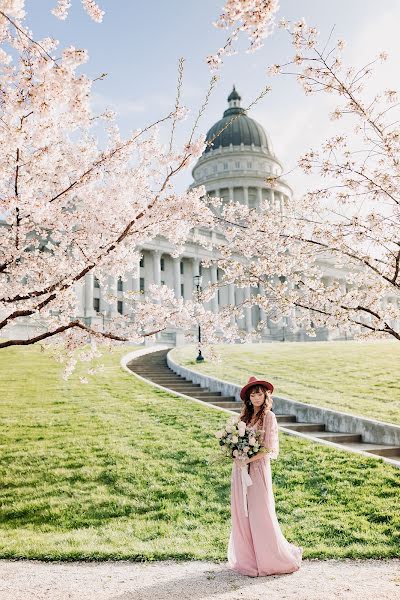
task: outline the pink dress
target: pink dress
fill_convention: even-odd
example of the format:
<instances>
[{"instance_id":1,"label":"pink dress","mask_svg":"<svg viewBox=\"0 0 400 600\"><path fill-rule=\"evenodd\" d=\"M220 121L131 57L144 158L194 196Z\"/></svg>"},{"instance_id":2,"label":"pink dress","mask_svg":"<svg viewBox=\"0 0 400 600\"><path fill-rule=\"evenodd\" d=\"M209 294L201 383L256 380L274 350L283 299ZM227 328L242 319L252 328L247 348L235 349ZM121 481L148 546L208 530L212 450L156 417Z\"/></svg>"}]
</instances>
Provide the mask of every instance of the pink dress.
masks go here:
<instances>
[{"instance_id":1,"label":"pink dress","mask_svg":"<svg viewBox=\"0 0 400 600\"><path fill-rule=\"evenodd\" d=\"M265 433L262 445L273 450L271 454L266 454L260 459L249 463L245 468L253 483L247 487L247 508L243 480L247 476L235 462L233 464L231 482L231 529L227 554L229 567L246 576L263 576L295 572L300 568L303 549L288 542L282 532L275 511L275 502L273 493L270 458L276 459L279 453L279 447L278 426L275 414L269 410L264 417L262 427L259 423L256 429L263 429Z\"/></svg>"}]
</instances>

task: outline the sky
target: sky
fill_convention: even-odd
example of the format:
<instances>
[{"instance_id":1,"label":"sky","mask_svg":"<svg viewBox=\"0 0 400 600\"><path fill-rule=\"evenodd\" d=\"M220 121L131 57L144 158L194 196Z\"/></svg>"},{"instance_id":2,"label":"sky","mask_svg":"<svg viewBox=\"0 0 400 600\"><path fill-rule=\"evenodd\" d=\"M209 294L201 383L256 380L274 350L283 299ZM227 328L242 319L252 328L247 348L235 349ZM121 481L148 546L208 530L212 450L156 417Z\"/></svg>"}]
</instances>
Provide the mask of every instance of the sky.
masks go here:
<instances>
[{"instance_id":1,"label":"sky","mask_svg":"<svg viewBox=\"0 0 400 600\"><path fill-rule=\"evenodd\" d=\"M50 12L57 0L26 0L27 23L33 32L34 39L50 36L60 40L60 48L71 45L88 50L90 59L83 69L91 78L107 72L107 78L94 84L93 107L96 112L111 106L117 113L117 121L124 135L137 128L141 128L165 115L173 108L175 101L178 59L185 57L185 68L182 97L184 105L190 109L189 117L180 127L176 140L183 142L205 97L210 77L205 57L213 53L225 42L226 32L213 26L223 6L222 0L103 0L97 2L106 13L101 24L93 23L82 9L80 0L74 0L67 21L59 21ZM266 84L273 88L248 114L263 125L270 137L276 155L283 164L287 179L297 195L302 193L313 183L296 168L297 158L311 147L317 147L333 128L327 114L337 105L331 98L305 96L293 77L267 78L266 70L269 65L284 62L293 54L284 31L278 30L265 40L264 46L255 53L247 53L248 42L243 35L238 46L238 54L225 58L218 82L199 126L199 132L206 132L221 116L227 105L227 98L234 84L241 95L243 107L250 104ZM320 31L321 39L325 39L334 25L335 37L345 39L347 43L344 57L348 64L362 66L384 49L390 54L388 62L379 66L369 88L375 91L400 87L400 37L398 33L400 0L350 0L281 0L279 16L293 21L303 17ZM176 182L177 188L183 189L193 181L189 169Z\"/></svg>"}]
</instances>

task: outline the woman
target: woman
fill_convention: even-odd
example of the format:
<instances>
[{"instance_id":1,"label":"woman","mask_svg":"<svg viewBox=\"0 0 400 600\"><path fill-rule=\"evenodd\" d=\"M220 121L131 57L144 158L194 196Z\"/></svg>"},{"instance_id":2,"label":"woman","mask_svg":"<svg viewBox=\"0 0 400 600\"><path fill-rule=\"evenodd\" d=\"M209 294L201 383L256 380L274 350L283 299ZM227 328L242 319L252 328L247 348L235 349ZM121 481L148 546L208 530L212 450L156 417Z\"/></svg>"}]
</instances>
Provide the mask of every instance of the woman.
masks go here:
<instances>
[{"instance_id":1,"label":"woman","mask_svg":"<svg viewBox=\"0 0 400 600\"><path fill-rule=\"evenodd\" d=\"M279 450L278 425L275 415L271 410L273 386L270 382L250 377L248 383L242 388L240 395L244 403L240 417L250 427L264 430L262 445L272 451L268 453L260 453L244 461L252 482L247 488L247 511L244 505L243 480L241 470L243 462L236 458L233 465L231 481L231 529L228 547L228 565L234 570L244 575L253 576L262 576L287 573L291 573L298 570L301 564L303 548L294 545L287 541L282 532L276 516L271 474L270 458L278 458Z\"/></svg>"}]
</instances>

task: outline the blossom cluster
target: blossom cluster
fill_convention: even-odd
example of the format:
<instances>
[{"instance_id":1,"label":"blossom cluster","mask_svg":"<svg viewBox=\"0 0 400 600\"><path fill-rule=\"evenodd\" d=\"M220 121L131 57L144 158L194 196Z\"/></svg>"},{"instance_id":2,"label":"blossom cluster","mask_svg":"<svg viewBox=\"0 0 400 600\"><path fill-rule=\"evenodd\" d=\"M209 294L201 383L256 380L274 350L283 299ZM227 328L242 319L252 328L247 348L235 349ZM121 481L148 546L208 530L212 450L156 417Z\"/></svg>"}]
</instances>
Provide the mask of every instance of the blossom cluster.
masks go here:
<instances>
[{"instance_id":1,"label":"blossom cluster","mask_svg":"<svg viewBox=\"0 0 400 600\"><path fill-rule=\"evenodd\" d=\"M234 43L238 38L240 31L244 31L247 35L250 41L249 51L254 51L262 46L262 40L273 32L275 21L275 15L279 8L279 4L278 0L226 0L223 10L218 19L214 24L218 28L231 31L224 45L215 54L207 56L207 62L211 70L217 70L221 65L223 61L223 56L228 56L235 53L234 47Z\"/></svg>"},{"instance_id":2,"label":"blossom cluster","mask_svg":"<svg viewBox=\"0 0 400 600\"><path fill-rule=\"evenodd\" d=\"M84 9L89 16L92 20L99 23L102 22L105 13L100 8L94 0L81 0L82 5ZM57 0L57 5L53 8L52 12L58 19L64 20L68 17L68 13L71 6L71 0Z\"/></svg>"}]
</instances>

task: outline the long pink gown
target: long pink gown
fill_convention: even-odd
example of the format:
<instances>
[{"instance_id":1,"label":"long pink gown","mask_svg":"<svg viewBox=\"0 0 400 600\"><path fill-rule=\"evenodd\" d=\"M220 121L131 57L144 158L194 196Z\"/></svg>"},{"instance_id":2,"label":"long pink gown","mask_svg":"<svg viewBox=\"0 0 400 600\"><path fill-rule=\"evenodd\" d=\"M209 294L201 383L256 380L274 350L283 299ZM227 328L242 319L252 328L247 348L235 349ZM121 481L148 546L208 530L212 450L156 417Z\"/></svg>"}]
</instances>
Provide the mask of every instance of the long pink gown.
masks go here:
<instances>
[{"instance_id":1,"label":"long pink gown","mask_svg":"<svg viewBox=\"0 0 400 600\"><path fill-rule=\"evenodd\" d=\"M258 424L251 427L264 430L264 437L262 445L272 449L271 453L264 455L261 459L253 461L246 466L252 482L247 488L247 517L244 503L241 467L233 463L231 482L231 529L227 554L229 567L246 576L263 576L295 572L300 568L303 549L292 544L284 537L276 516L272 482L270 460L278 458L279 450L278 426L275 414L269 410L264 417L262 425Z\"/></svg>"}]
</instances>

